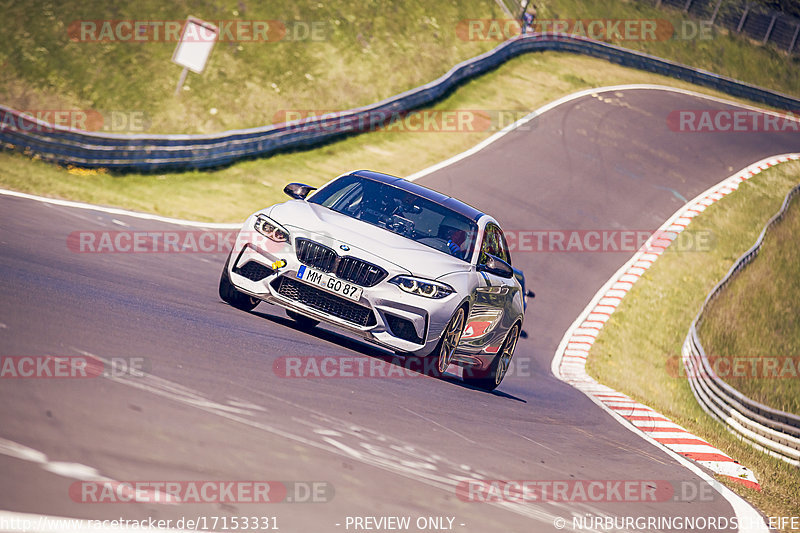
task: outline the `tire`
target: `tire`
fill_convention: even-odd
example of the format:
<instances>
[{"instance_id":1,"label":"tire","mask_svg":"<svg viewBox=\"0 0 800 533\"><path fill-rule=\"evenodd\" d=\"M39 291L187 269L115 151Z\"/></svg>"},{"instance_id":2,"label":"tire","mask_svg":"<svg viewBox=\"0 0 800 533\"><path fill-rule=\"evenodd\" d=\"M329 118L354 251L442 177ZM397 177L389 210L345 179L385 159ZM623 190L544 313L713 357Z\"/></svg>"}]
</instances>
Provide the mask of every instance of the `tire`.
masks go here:
<instances>
[{"instance_id":1,"label":"tire","mask_svg":"<svg viewBox=\"0 0 800 533\"><path fill-rule=\"evenodd\" d=\"M508 333L499 351L487 369L482 371L471 371L465 370L464 382L470 385L486 391L492 391L500 384L505 376L514 353L520 334L520 324L516 323Z\"/></svg>"},{"instance_id":2,"label":"tire","mask_svg":"<svg viewBox=\"0 0 800 533\"><path fill-rule=\"evenodd\" d=\"M219 284L219 295L221 299L235 308L245 311L250 311L256 307L260 301L257 299L241 292L236 289L231 282L228 273L228 267L231 260L231 255L229 255L222 272Z\"/></svg>"},{"instance_id":3,"label":"tire","mask_svg":"<svg viewBox=\"0 0 800 533\"><path fill-rule=\"evenodd\" d=\"M441 373L438 372L437 365L437 361L433 354L435 351L431 355L425 356L419 356L407 353L395 353L404 357L403 367L408 370L432 377L441 377Z\"/></svg>"},{"instance_id":4,"label":"tire","mask_svg":"<svg viewBox=\"0 0 800 533\"><path fill-rule=\"evenodd\" d=\"M286 310L286 314L292 319L296 322L299 328L305 330L312 329L318 325L319 321L305 316L293 311Z\"/></svg>"},{"instance_id":5,"label":"tire","mask_svg":"<svg viewBox=\"0 0 800 533\"><path fill-rule=\"evenodd\" d=\"M437 370L440 375L444 373L451 362L461 339L466 323L466 311L464 305L456 311L443 332L440 340L434 353L437 358Z\"/></svg>"},{"instance_id":6,"label":"tire","mask_svg":"<svg viewBox=\"0 0 800 533\"><path fill-rule=\"evenodd\" d=\"M466 319L466 307L462 306L453 315L442 333L441 337L435 348L427 356L405 355L405 368L432 377L440 377L444 374L452 359L464 330Z\"/></svg>"}]
</instances>

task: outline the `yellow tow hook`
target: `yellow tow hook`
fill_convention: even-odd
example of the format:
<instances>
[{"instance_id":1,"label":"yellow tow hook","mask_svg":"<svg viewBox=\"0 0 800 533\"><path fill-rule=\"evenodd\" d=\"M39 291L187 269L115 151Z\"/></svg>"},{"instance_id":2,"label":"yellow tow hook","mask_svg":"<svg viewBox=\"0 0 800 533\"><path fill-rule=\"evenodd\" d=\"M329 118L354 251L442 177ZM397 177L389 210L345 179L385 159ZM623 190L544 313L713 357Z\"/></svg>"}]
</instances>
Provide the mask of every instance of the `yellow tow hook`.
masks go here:
<instances>
[{"instance_id":1,"label":"yellow tow hook","mask_svg":"<svg viewBox=\"0 0 800 533\"><path fill-rule=\"evenodd\" d=\"M283 267L287 264L285 260L281 259L272 263L271 268L272 270L276 271L281 268Z\"/></svg>"}]
</instances>

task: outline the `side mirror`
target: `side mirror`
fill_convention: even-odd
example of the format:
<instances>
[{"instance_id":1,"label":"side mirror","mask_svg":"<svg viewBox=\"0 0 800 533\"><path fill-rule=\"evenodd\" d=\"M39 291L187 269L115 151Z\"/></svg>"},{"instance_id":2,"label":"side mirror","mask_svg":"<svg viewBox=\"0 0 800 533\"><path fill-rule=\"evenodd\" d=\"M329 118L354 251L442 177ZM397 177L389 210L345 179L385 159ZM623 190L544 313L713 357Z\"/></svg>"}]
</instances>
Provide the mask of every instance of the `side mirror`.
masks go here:
<instances>
[{"instance_id":1,"label":"side mirror","mask_svg":"<svg viewBox=\"0 0 800 533\"><path fill-rule=\"evenodd\" d=\"M487 254L487 262L477 265L477 270L491 273L503 278L509 279L514 276L514 271L510 264L499 258L490 254Z\"/></svg>"},{"instance_id":2,"label":"side mirror","mask_svg":"<svg viewBox=\"0 0 800 533\"><path fill-rule=\"evenodd\" d=\"M310 192L317 189L311 186L299 183L289 183L284 189L284 193L291 197L295 199L305 199Z\"/></svg>"}]
</instances>

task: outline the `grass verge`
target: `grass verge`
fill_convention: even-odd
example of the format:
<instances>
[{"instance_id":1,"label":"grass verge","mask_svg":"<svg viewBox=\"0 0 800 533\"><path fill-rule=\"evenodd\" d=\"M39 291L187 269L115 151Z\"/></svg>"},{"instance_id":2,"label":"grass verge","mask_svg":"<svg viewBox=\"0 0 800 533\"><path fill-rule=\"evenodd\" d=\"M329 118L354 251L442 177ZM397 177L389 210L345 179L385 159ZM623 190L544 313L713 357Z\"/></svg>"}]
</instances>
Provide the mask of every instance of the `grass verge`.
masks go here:
<instances>
[{"instance_id":1,"label":"grass verge","mask_svg":"<svg viewBox=\"0 0 800 533\"><path fill-rule=\"evenodd\" d=\"M768 232L757 257L736 275L705 311L699 334L708 355L715 362L724 357L727 364L715 364L722 370L728 369L727 375L721 375L733 387L757 401L784 411L800 414L800 378L797 365L800 360L800 323L797 319L800 314L800 277L797 272L800 261L800 250L797 246L797 239L800 234L800 203L795 196L784 217ZM750 364L754 357L758 362L754 373Z\"/></svg>"},{"instance_id":2,"label":"grass verge","mask_svg":"<svg viewBox=\"0 0 800 533\"><path fill-rule=\"evenodd\" d=\"M445 2L371 0L355 3L344 0L272 0L268 2L213 0L192 3L143 0L128 4L101 0L0 0L0 21L6 33L0 44L0 103L22 110L93 110L104 116L91 124L114 132L207 133L265 125L276 121L280 110L339 110L369 104L433 80L457 63L496 46L515 32L493 31L487 20L507 18L496 2L484 0ZM655 40L642 40L637 33L609 37L611 42L800 97L799 60L721 29L699 32L697 22L676 9L657 9L646 2L627 0L538 0L538 19L656 20L668 30ZM232 42L233 32L216 44L203 75L190 73L181 95L173 95L181 69L170 61L176 42L165 42L151 31L144 42L134 42L124 29L103 33L103 21L183 21L189 14L211 21L252 23L262 21L285 26L285 39L276 42L246 41L253 31L241 31L242 41ZM464 31L467 20L485 20L481 31L471 34ZM80 22L95 22L97 30L80 35ZM111 38L93 41L89 36Z\"/></svg>"},{"instance_id":3,"label":"grass verge","mask_svg":"<svg viewBox=\"0 0 800 533\"><path fill-rule=\"evenodd\" d=\"M168 133L206 133L271 124L277 110L339 109L368 104L430 81L458 62L490 49L494 43L462 40L456 36L454 22L463 16L485 18L502 16L498 4L479 0L439 3L433 9L423 0L394 1L372 0L354 3L347 0L303 0L171 2L140 0L133 2L108 2L104 0L34 0L30 2L0 0L0 21L7 32L0 45L0 94L2 103L18 109L89 109L101 112L144 113L144 131ZM227 28L222 41L216 43L202 76L191 72L179 96L173 95L182 68L170 61L177 42L165 39L163 30L144 33L140 42L132 40L131 32L117 21L151 21L164 27L167 22L184 21L189 14ZM287 32L267 33L268 40L255 39L256 21ZM81 32L81 22L94 23L96 30ZM231 21L241 23L243 30L225 24Z\"/></svg>"},{"instance_id":4,"label":"grass verge","mask_svg":"<svg viewBox=\"0 0 800 533\"><path fill-rule=\"evenodd\" d=\"M681 346L689 327L705 297L738 257L752 245L766 222L779 208L788 190L800 180L800 162L791 162L774 167L741 184L736 192L709 207L702 215L695 217L689 228L636 283L601 332L590 353L586 369L592 377L652 407L711 443L754 471L762 486L759 493L735 483L726 483L769 516L800 516L800 470L760 452L738 440L721 425L706 415L698 405L685 378L677 369L680 364ZM709 251L691 251L692 232L707 232L715 234L714 245Z\"/></svg>"},{"instance_id":5,"label":"grass verge","mask_svg":"<svg viewBox=\"0 0 800 533\"><path fill-rule=\"evenodd\" d=\"M518 57L480 78L469 82L431 109L440 110L487 110L495 117L504 116L505 122L493 121L488 130L449 132L378 131L348 138L313 150L275 155L269 158L241 162L220 170L154 174L131 174L119 175L76 169L71 171L15 153L0 152L0 187L41 195L116 206L164 215L203 221L238 222L256 210L284 198L282 188L289 181L299 181L318 185L341 173L358 168L368 168L405 176L470 148L510 122L553 100L581 89L627 83L650 83L675 86L724 97L721 93L662 76L622 67L597 59L562 53L547 52Z\"/></svg>"}]
</instances>

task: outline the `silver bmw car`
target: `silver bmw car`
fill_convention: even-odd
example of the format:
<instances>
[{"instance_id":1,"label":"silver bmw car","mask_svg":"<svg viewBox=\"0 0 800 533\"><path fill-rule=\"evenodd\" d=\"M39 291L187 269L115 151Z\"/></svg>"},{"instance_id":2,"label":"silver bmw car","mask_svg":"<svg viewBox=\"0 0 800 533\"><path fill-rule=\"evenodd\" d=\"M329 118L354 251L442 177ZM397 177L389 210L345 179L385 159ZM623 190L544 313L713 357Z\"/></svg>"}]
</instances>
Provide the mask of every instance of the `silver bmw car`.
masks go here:
<instances>
[{"instance_id":1,"label":"silver bmw car","mask_svg":"<svg viewBox=\"0 0 800 533\"><path fill-rule=\"evenodd\" d=\"M521 332L525 307L524 277L513 269L504 233L495 219L458 200L397 177L363 170L341 175L318 189L294 182L283 189L293 199L256 212L247 219L224 266L219 285L220 298L234 307L250 311L261 301L280 306L303 328L311 328L322 322L337 326L422 364L427 374L442 375L452 363L462 367L465 382L488 391L498 386L506 373Z\"/></svg>"}]
</instances>

